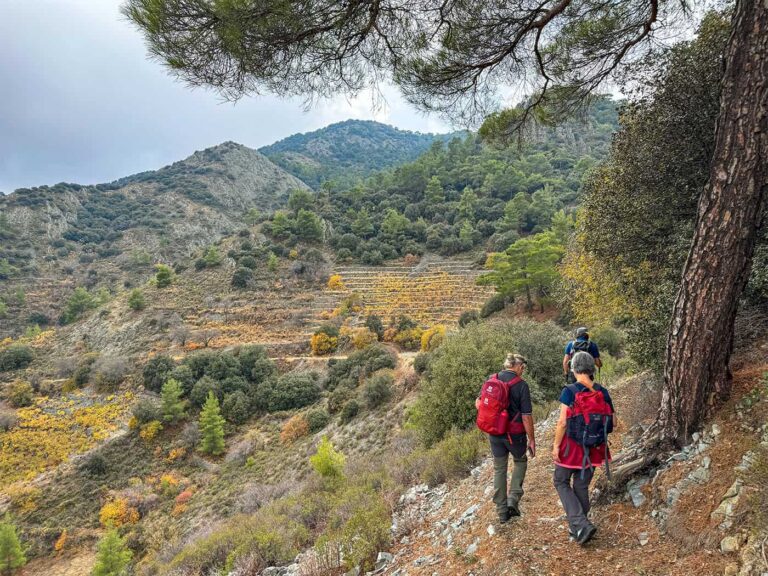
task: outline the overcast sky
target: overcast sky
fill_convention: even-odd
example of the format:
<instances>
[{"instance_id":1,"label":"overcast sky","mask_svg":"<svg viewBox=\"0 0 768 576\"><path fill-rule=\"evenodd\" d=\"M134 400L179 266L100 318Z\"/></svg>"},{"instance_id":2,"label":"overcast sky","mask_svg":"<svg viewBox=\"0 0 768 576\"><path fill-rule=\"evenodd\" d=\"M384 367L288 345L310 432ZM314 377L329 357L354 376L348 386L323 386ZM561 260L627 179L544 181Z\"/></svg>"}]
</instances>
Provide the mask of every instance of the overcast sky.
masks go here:
<instances>
[{"instance_id":1,"label":"overcast sky","mask_svg":"<svg viewBox=\"0 0 768 576\"><path fill-rule=\"evenodd\" d=\"M123 176L169 164L199 150L229 140L257 148L298 132L307 132L347 118L375 119L405 129L427 132L443 132L449 129L436 118L424 118L401 100L394 90L387 90L388 109L374 112L369 95L350 102L343 98L322 102L308 113L303 111L300 100L286 101L272 96L244 99L236 104L222 103L217 94L199 89L192 90L170 78L159 64L148 60L140 33L119 15L120 0L0 0L0 191L60 182L94 183L107 182Z\"/></svg>"}]
</instances>

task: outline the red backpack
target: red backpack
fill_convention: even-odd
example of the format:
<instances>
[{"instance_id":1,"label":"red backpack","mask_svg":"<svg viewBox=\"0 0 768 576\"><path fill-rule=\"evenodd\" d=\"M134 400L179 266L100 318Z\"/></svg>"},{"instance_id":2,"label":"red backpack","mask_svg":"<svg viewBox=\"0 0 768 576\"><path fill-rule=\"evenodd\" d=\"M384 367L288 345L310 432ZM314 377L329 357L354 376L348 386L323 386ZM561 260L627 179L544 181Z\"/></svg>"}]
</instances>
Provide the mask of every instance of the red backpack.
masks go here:
<instances>
[{"instance_id":1,"label":"red backpack","mask_svg":"<svg viewBox=\"0 0 768 576\"><path fill-rule=\"evenodd\" d=\"M498 374L494 374L483 384L480 396L476 403L478 411L476 423L480 430L491 435L521 434L525 431L521 421L519 411L511 420L508 413L509 395L510 388L523 380L518 375L509 382L504 382L498 378Z\"/></svg>"},{"instance_id":2,"label":"red backpack","mask_svg":"<svg viewBox=\"0 0 768 576\"><path fill-rule=\"evenodd\" d=\"M582 472L588 466L592 466L588 456L590 448L603 446L606 453L606 471L610 480L610 472L608 466L608 450L607 435L613 431L613 412L610 406L606 401L599 385L595 384L594 390L581 390L575 385L567 386L574 394L574 400L567 422L566 435L583 447L584 455L582 465Z\"/></svg>"}]
</instances>

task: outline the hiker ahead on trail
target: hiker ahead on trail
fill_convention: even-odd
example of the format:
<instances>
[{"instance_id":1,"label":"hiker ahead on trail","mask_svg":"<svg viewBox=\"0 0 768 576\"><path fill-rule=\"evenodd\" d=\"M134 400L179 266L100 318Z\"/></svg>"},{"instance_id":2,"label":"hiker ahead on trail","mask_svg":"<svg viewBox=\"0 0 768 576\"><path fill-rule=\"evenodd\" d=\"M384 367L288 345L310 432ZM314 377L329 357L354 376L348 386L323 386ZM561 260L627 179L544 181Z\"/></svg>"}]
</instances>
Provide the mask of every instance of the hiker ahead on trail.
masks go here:
<instances>
[{"instance_id":1,"label":"hiker ahead on trail","mask_svg":"<svg viewBox=\"0 0 768 576\"><path fill-rule=\"evenodd\" d=\"M574 354L571 363L577 382L569 385L562 391L560 398L560 413L556 428L552 454L555 463L554 484L566 513L572 538L580 544L585 544L593 537L597 529L586 517L590 509L589 488L596 467L605 464L607 473L610 459L607 436L613 430L614 410L610 395L607 390L594 381L595 360L589 353L581 351Z\"/></svg>"},{"instance_id":2,"label":"hiker ahead on trail","mask_svg":"<svg viewBox=\"0 0 768 576\"><path fill-rule=\"evenodd\" d=\"M576 382L571 366L571 362L574 354L581 351L590 354L593 358L597 367L600 368L602 364L598 347L596 343L591 341L586 327L580 327L575 330L575 339L569 342L566 346L563 361L563 370L566 381L566 385Z\"/></svg>"},{"instance_id":3,"label":"hiker ahead on trail","mask_svg":"<svg viewBox=\"0 0 768 576\"><path fill-rule=\"evenodd\" d=\"M519 504L524 492L523 484L527 469L527 451L533 458L535 454L535 441L531 399L528 384L521 378L527 363L524 357L517 354L507 354L502 371L489 377L482 387L481 394L476 403L478 410L477 424L480 429L489 434L490 447L494 458L494 493L493 498L501 524L507 522L510 518L520 516ZM508 454L512 454L514 465L509 492L507 490Z\"/></svg>"}]
</instances>

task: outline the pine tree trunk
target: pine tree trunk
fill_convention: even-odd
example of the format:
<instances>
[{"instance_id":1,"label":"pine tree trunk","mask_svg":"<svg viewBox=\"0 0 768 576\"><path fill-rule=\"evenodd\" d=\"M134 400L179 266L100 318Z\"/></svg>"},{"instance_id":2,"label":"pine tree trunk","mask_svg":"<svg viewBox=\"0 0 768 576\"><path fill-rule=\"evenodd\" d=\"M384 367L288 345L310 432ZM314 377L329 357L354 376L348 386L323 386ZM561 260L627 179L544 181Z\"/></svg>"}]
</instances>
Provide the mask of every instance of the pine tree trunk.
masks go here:
<instances>
[{"instance_id":1,"label":"pine tree trunk","mask_svg":"<svg viewBox=\"0 0 768 576\"><path fill-rule=\"evenodd\" d=\"M668 338L662 401L657 424L663 440L679 444L695 431L717 402L728 397L731 386L729 360L733 347L733 333L739 298L747 282L761 215L762 203L768 189L768 0L737 0L731 34L725 54L725 67L715 145L708 183L700 198L693 240L674 307Z\"/></svg>"}]
</instances>

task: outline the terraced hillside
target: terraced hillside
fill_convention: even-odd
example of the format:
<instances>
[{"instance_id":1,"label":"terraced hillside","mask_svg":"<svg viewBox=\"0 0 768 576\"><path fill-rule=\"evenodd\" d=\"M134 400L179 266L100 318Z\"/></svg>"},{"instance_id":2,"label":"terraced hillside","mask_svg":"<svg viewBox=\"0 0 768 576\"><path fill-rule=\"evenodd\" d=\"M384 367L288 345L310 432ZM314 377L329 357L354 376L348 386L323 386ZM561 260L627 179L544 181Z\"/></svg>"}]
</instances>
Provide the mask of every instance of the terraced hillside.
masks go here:
<instances>
[{"instance_id":1,"label":"terraced hillside","mask_svg":"<svg viewBox=\"0 0 768 576\"><path fill-rule=\"evenodd\" d=\"M494 292L493 288L476 285L476 279L483 271L469 260L436 260L423 262L414 266L402 264L383 267L357 266L345 266L336 268L333 273L340 275L345 288L336 292L340 294L360 294L364 314L375 314L387 319L401 314L408 315L426 325L455 323L462 312L479 308Z\"/></svg>"}]
</instances>

